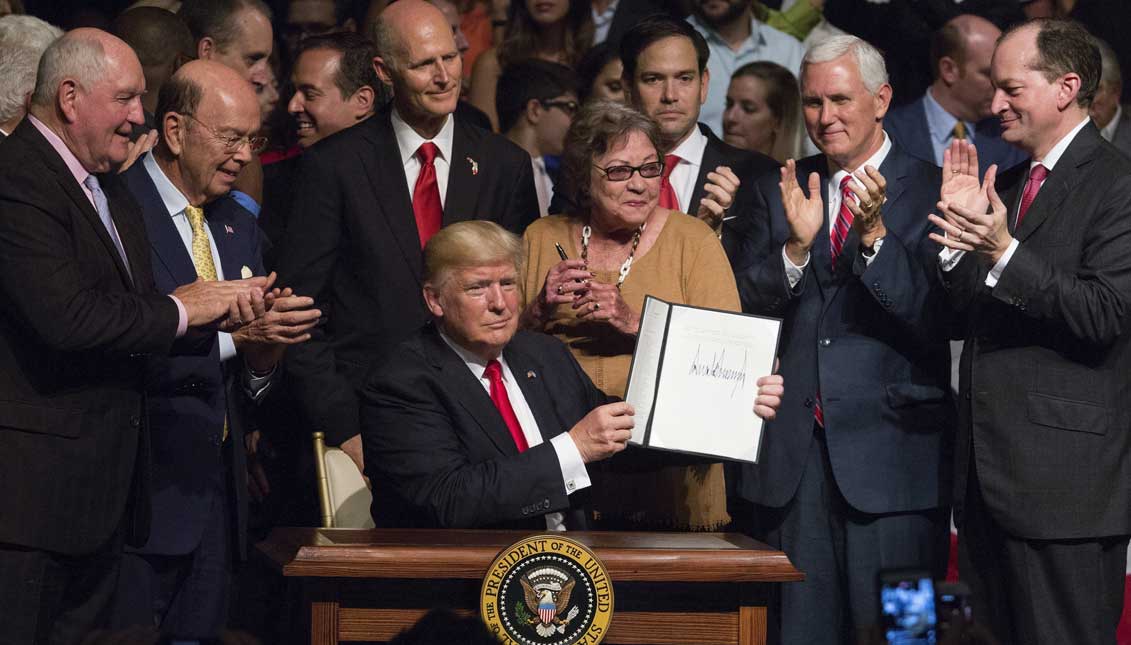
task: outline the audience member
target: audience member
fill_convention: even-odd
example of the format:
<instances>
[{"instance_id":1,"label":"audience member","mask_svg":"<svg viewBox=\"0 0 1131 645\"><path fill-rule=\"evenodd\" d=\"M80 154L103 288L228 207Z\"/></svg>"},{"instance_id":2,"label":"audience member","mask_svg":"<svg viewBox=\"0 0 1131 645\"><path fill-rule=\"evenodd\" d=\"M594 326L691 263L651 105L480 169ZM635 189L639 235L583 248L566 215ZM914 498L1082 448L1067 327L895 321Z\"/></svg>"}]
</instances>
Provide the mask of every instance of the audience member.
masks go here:
<instances>
[{"instance_id":1,"label":"audience member","mask_svg":"<svg viewBox=\"0 0 1131 645\"><path fill-rule=\"evenodd\" d=\"M458 102L461 63L450 27L439 10L420 0L399 0L384 11L376 28L377 76L394 90L392 108L305 151L278 266L283 284L315 297L318 308L326 313L325 324L314 329L312 341L296 347L288 356L288 375L312 429L325 432L330 445L342 445L361 467L357 392L371 366L428 318L421 295L421 247L442 225L465 219L490 219L517 233L539 215L529 156L504 138L466 124L462 117L452 114Z\"/></svg>"},{"instance_id":2,"label":"audience member","mask_svg":"<svg viewBox=\"0 0 1131 645\"><path fill-rule=\"evenodd\" d=\"M556 336L568 346L583 369L602 391L623 397L645 294L669 301L737 312L740 303L726 257L714 232L700 220L660 204L663 167L661 126L630 107L608 102L591 102L581 110L567 134L560 186L576 206L570 213L543 218L531 225L525 236L527 259L523 281L527 301L523 314L523 327ZM641 451L623 467L595 473L594 507L609 528L667 528L677 530L715 530L728 523L722 464L669 465L660 453ZM721 213L723 207L710 196L700 206ZM571 259L561 260L554 243L562 244Z\"/></svg>"},{"instance_id":3,"label":"audience member","mask_svg":"<svg viewBox=\"0 0 1131 645\"><path fill-rule=\"evenodd\" d=\"M535 186L541 216L547 215L554 185L543 156L550 155L557 157L562 154L565 135L578 108L577 78L569 68L555 63L532 59L514 64L505 69L499 81L496 105L500 121L500 128L506 137L523 149L531 156Z\"/></svg>"},{"instance_id":4,"label":"audience member","mask_svg":"<svg viewBox=\"0 0 1131 645\"><path fill-rule=\"evenodd\" d=\"M745 64L735 71L727 91L723 125L723 140L732 146L766 155L780 163L800 157L802 131L800 97L797 79L791 72L778 64L766 61Z\"/></svg>"},{"instance_id":5,"label":"audience member","mask_svg":"<svg viewBox=\"0 0 1131 645\"><path fill-rule=\"evenodd\" d=\"M722 132L727 91L730 80L738 68L750 62L769 61L780 65L797 75L805 49L797 39L757 20L752 13L751 3L744 0L692 0L692 16L687 19L704 38L709 48L709 89L702 110L701 120L717 134Z\"/></svg>"},{"instance_id":6,"label":"audience member","mask_svg":"<svg viewBox=\"0 0 1131 645\"><path fill-rule=\"evenodd\" d=\"M663 15L667 13L662 7L651 0L590 0L591 14L594 26L593 44L609 43L614 48L619 46L619 41L630 28L642 19L655 15Z\"/></svg>"},{"instance_id":7,"label":"audience member","mask_svg":"<svg viewBox=\"0 0 1131 645\"><path fill-rule=\"evenodd\" d=\"M566 346L548 335L519 330L523 241L490 221L468 221L443 228L426 245L423 295L433 321L399 345L383 366L373 371L362 393L362 423L367 470L374 484L373 518L379 526L499 527L541 530L579 529L589 525L579 493L590 486L589 465L623 451L633 428L633 409L597 389ZM781 394L781 377L762 377L755 405L757 414L771 416ZM708 244L718 245L703 225L685 216L672 214L699 228ZM634 115L638 122L651 126L645 117Z\"/></svg>"},{"instance_id":8,"label":"audience member","mask_svg":"<svg viewBox=\"0 0 1131 645\"><path fill-rule=\"evenodd\" d=\"M226 623L231 563L246 559L247 487L245 460L245 407L265 394L286 345L303 341L321 313L310 309L313 300L291 296L274 298L270 312L258 313L255 321L232 334L219 333L207 356L175 357L153 363L146 379L151 455L152 517L148 540L138 548L126 548L112 610L114 627L158 625L164 634L178 638L217 637ZM237 72L215 62L197 61L183 66L163 87L156 112L162 135L156 149L122 175L131 193L141 208L150 245L157 291L166 293L197 280L221 280L238 272L263 275L259 233L253 217L227 194L240 170L258 150L259 114L255 92Z\"/></svg>"},{"instance_id":9,"label":"audience member","mask_svg":"<svg viewBox=\"0 0 1131 645\"><path fill-rule=\"evenodd\" d=\"M21 0L0 0L0 17L11 15L20 15L24 13L24 7Z\"/></svg>"},{"instance_id":10,"label":"audience member","mask_svg":"<svg viewBox=\"0 0 1131 645\"><path fill-rule=\"evenodd\" d=\"M35 86L39 61L45 49L63 33L60 29L32 16L13 14L0 17L0 141L10 135L25 116L31 95Z\"/></svg>"},{"instance_id":11,"label":"audience member","mask_svg":"<svg viewBox=\"0 0 1131 645\"><path fill-rule=\"evenodd\" d=\"M505 38L500 45L489 50L477 59L472 71L469 99L471 104L487 114L493 126L498 128L498 118L495 111L496 85L502 70L512 63L529 58L537 58L573 67L592 44L593 25L588 3L583 0L514 0L510 5Z\"/></svg>"},{"instance_id":12,"label":"audience member","mask_svg":"<svg viewBox=\"0 0 1131 645\"><path fill-rule=\"evenodd\" d=\"M1002 141L1000 123L990 110L994 89L990 79L990 62L996 40L1000 37L1001 31L989 21L974 15L962 15L948 21L934 36L931 42L931 59L934 81L921 98L908 104L892 109L885 118L884 126L889 136L911 155L938 166L942 165L944 152L955 139L967 140L977 148L983 172L993 163L1003 170L1024 161L1025 155L1020 150Z\"/></svg>"},{"instance_id":13,"label":"audience member","mask_svg":"<svg viewBox=\"0 0 1131 645\"><path fill-rule=\"evenodd\" d=\"M736 275L745 311L784 318L780 371L790 386L774 428L765 435L759 464L740 468L738 495L754 503L755 537L783 550L807 578L803 584L782 586L776 621L783 645L863 642L877 620L878 570L905 567L944 573L949 532L948 447L954 414L947 387L948 355L945 333L945 298L937 278L937 246L927 237L932 228L924 217L939 196L938 169L905 153L885 135L881 124L892 95L881 53L857 37L840 35L807 51L801 70L802 105L807 132L824 154L789 163L779 173L758 178L743 267Z\"/></svg>"},{"instance_id":14,"label":"audience member","mask_svg":"<svg viewBox=\"0 0 1131 645\"><path fill-rule=\"evenodd\" d=\"M269 58L273 50L272 14L268 6L261 0L186 0L178 13L189 28L195 40L197 57L203 60L213 60L234 69L252 83L263 104L271 103L270 94L275 93L274 101L278 100L277 89L271 86ZM257 156L244 167L234 187L236 200L255 215L259 214L263 199L263 167Z\"/></svg>"},{"instance_id":15,"label":"audience member","mask_svg":"<svg viewBox=\"0 0 1131 645\"><path fill-rule=\"evenodd\" d=\"M1099 85L1089 110L1089 114L1104 138L1126 155L1131 156L1131 110L1125 111L1120 102L1123 85L1121 68L1114 52L1106 42L1096 39L1096 45L1101 53L1102 67Z\"/></svg>"},{"instance_id":16,"label":"audience member","mask_svg":"<svg viewBox=\"0 0 1131 645\"><path fill-rule=\"evenodd\" d=\"M1131 259L1125 247L1131 236L1131 162L1103 138L1087 113L1100 81L1102 59L1092 37L1076 23L1037 19L1006 32L992 56L993 111L1002 119L1003 139L1029 153L1031 160L997 176L991 167L979 186L976 153L968 144L951 147L939 209L946 218L930 217L944 232L933 239L947 247L937 259L954 308L964 316L965 341L956 452L955 515L959 531L959 575L971 587L975 619L989 626L1002 644L1113 643L1123 606L1128 540L1131 530L1131 439L1118 429L1126 423L1126 394L1131 388L1131 334L1127 334L1127 304L1131 299Z\"/></svg>"},{"instance_id":17,"label":"audience member","mask_svg":"<svg viewBox=\"0 0 1131 645\"><path fill-rule=\"evenodd\" d=\"M0 561L0 622L8 642L75 643L104 617L118 573L123 542L136 545L145 542L149 524L147 416L144 405L146 355L197 351L213 336L196 330L224 321L229 331L241 320L252 321L268 280L193 282L165 295L156 292L142 217L113 169L127 158L131 125L142 123L141 95L145 89L142 67L127 44L102 30L78 29L55 41L43 54L28 116L0 146L0 292L5 303L0 326L0 409L7 420L0 430L0 484L8 493L0 504Z\"/></svg>"},{"instance_id":18,"label":"audience member","mask_svg":"<svg viewBox=\"0 0 1131 645\"><path fill-rule=\"evenodd\" d=\"M461 28L461 16L455 3L450 0L428 0L428 2L440 10L451 27L454 39L465 69L471 69L468 64L466 54L470 45ZM461 80L461 93L466 94L470 84L467 74Z\"/></svg>"},{"instance_id":19,"label":"audience member","mask_svg":"<svg viewBox=\"0 0 1131 645\"><path fill-rule=\"evenodd\" d=\"M177 15L166 10L154 7L136 7L123 12L111 24L110 31L130 45L141 62L146 82L146 92L142 97L142 103L145 113L145 130L151 130L157 127L154 117L158 96L165 81L183 64L195 58L196 54L195 42L189 29Z\"/></svg>"},{"instance_id":20,"label":"audience member","mask_svg":"<svg viewBox=\"0 0 1131 645\"><path fill-rule=\"evenodd\" d=\"M356 32L358 28L357 20L353 13L354 2L350 0L291 0L287 3L286 16L282 29L284 42L292 59L297 58L301 42L307 38L343 32Z\"/></svg>"},{"instance_id":21,"label":"audience member","mask_svg":"<svg viewBox=\"0 0 1131 645\"><path fill-rule=\"evenodd\" d=\"M577 66L577 72L579 83L577 90L580 102L584 103L591 99L626 103L623 73L623 66L619 57L619 46L615 47L606 41L593 47L583 56Z\"/></svg>"},{"instance_id":22,"label":"audience member","mask_svg":"<svg viewBox=\"0 0 1131 645\"><path fill-rule=\"evenodd\" d=\"M621 54L631 104L658 123L664 160L665 172L661 179L660 206L701 217L720 233L727 255L734 260L740 253L735 245L742 239L729 232L749 211L752 179L777 168L778 164L766 155L737 149L723 142L706 126L698 122L701 107L706 98L709 84L708 58L709 50L703 37L685 21L654 17L640 22L622 38ZM742 187L739 177L746 178L747 185Z\"/></svg>"}]
</instances>

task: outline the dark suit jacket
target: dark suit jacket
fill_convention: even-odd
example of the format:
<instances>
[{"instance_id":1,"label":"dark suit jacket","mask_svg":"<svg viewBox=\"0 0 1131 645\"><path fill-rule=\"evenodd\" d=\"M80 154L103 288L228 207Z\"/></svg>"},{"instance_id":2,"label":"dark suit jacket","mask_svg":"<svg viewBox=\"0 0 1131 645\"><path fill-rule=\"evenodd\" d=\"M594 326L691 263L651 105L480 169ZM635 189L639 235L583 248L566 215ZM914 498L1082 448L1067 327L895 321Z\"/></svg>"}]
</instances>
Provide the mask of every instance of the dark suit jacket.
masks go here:
<instances>
[{"instance_id":1,"label":"dark suit jacket","mask_svg":"<svg viewBox=\"0 0 1131 645\"><path fill-rule=\"evenodd\" d=\"M745 311L784 318L780 348L781 372L787 385L783 403L765 436L759 464L743 468L738 490L745 499L777 508L791 501L797 489L813 435L815 398L821 392L829 457L838 487L851 507L872 514L930 509L946 505L949 497L949 457L945 456L953 415L948 385L949 354L944 325L945 298L936 275L938 247L927 238L931 227L926 217L938 199L939 169L907 155L894 145L879 170L887 180L886 203L882 215L888 232L873 262L866 267L855 231L851 231L834 271L831 267L828 211L800 283L790 290L781 253L789 232L779 191L779 177L766 175L756 182L747 258L736 276ZM820 173L822 200L827 202L828 165L822 154L798 162L798 180L804 188L809 172Z\"/></svg>"},{"instance_id":2,"label":"dark suit jacket","mask_svg":"<svg viewBox=\"0 0 1131 645\"><path fill-rule=\"evenodd\" d=\"M1131 157L1131 105L1124 105L1119 124L1116 129L1115 135L1111 144L1126 156Z\"/></svg>"},{"instance_id":3,"label":"dark suit jacket","mask_svg":"<svg viewBox=\"0 0 1131 645\"><path fill-rule=\"evenodd\" d=\"M561 341L543 334L518 331L503 353L539 425L544 441L520 455L504 422L487 393L463 361L444 341L431 323L397 347L384 365L373 371L362 393L362 432L367 473L374 485L372 512L376 525L456 528L479 527L545 529L544 513L569 510L571 504L551 438L567 431L594 408L612 401L596 388Z\"/></svg>"},{"instance_id":4,"label":"dark suit jacket","mask_svg":"<svg viewBox=\"0 0 1131 645\"><path fill-rule=\"evenodd\" d=\"M130 508L126 537L143 541L148 528L147 454L143 393L144 353L165 354L173 347L179 318L175 302L155 290L143 222L136 205L115 175L99 177L130 265L129 274L96 211L60 157L29 120L25 119L0 148L0 490L0 542L69 554L85 554L102 546L122 525L128 499L135 502Z\"/></svg>"},{"instance_id":5,"label":"dark suit jacket","mask_svg":"<svg viewBox=\"0 0 1131 645\"><path fill-rule=\"evenodd\" d=\"M721 241L733 268L737 269L736 261L742 254L743 237L741 232L745 227L744 221L748 216L752 207L752 190L755 180L760 176L777 170L781 165L766 155L737 148L722 141L706 125L699 123L700 131L708 138L700 165L700 169L687 213L694 216L698 211L701 200L707 195L704 186L708 183L707 174L714 171L719 166L728 166L733 170L741 182L728 216L734 217L724 221ZM549 209L549 213L567 213L576 212L577 206L569 196L555 190Z\"/></svg>"},{"instance_id":6,"label":"dark suit jacket","mask_svg":"<svg viewBox=\"0 0 1131 645\"><path fill-rule=\"evenodd\" d=\"M614 12L612 20L605 41L612 44L614 48L619 47L619 43L625 33L644 18L656 15L667 16L677 19L683 18L672 14L650 0L619 0L617 7Z\"/></svg>"},{"instance_id":7,"label":"dark suit jacket","mask_svg":"<svg viewBox=\"0 0 1131 645\"><path fill-rule=\"evenodd\" d=\"M181 555L195 551L207 524L215 496L232 494L232 543L242 555L246 534L247 489L244 443L244 412L248 402L242 388L242 360L232 359L225 365L220 363L219 345L213 333L207 355L159 357L151 361L147 384L153 467L152 479L153 515L149 540L137 551L150 554ZM157 290L165 294L198 278L194 263L140 158L124 175L128 187L142 209L148 235ZM207 224L220 256L224 278L238 280L245 265L256 275L262 275L260 235L253 216L230 197L223 197L205 205ZM222 444L225 415L229 421L229 440Z\"/></svg>"},{"instance_id":8,"label":"dark suit jacket","mask_svg":"<svg viewBox=\"0 0 1131 645\"><path fill-rule=\"evenodd\" d=\"M961 374L956 481L956 518L961 525L964 496L973 458L985 503L994 519L1010 534L1029 539L1069 539L1131 534L1131 410L1126 403L1131 395L1131 336L1128 332L1131 293L1131 162L1101 138L1093 123L1077 134L1046 180L1014 236L1020 243L993 290L983 284L988 269L980 259L967 255L952 271L942 274L955 307L966 315L967 327ZM998 177L997 188L1013 220L1028 173L1028 163Z\"/></svg>"},{"instance_id":9,"label":"dark suit jacket","mask_svg":"<svg viewBox=\"0 0 1131 645\"><path fill-rule=\"evenodd\" d=\"M294 206L279 259L280 284L293 287L296 293L313 296L326 321L314 330L311 341L295 347L288 353L288 374L295 392L315 429L326 432L329 443L336 444L359 433L357 391L370 367L397 343L428 320L422 297L422 253L408 188L388 111L318 142L303 154ZM443 224L472 219L489 219L518 234L539 214L529 155L504 138L465 124L457 116Z\"/></svg>"},{"instance_id":10,"label":"dark suit jacket","mask_svg":"<svg viewBox=\"0 0 1131 645\"><path fill-rule=\"evenodd\" d=\"M935 161L934 147L931 137L926 116L925 97L920 98L908 104L892 108L887 114L884 120L884 131L910 155L934 165ZM990 165L997 164L1000 172L1012 167L1027 159L1025 154L1000 138L1000 123L998 117L991 117L975 124L974 143L978 153L979 163L979 176L983 176Z\"/></svg>"}]
</instances>

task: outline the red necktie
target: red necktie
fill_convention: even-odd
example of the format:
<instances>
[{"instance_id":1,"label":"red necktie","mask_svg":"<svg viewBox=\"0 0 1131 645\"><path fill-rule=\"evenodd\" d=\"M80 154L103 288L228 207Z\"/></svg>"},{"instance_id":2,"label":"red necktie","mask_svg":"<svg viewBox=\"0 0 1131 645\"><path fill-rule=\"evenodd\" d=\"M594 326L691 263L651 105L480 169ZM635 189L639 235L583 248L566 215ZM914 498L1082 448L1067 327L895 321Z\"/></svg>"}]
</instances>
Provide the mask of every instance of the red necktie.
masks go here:
<instances>
[{"instance_id":1,"label":"red necktie","mask_svg":"<svg viewBox=\"0 0 1131 645\"><path fill-rule=\"evenodd\" d=\"M436 145L431 142L424 142L416 152L422 165L413 192L412 201L414 213L422 248L434 234L440 229L443 213L438 186L434 160L439 151Z\"/></svg>"},{"instance_id":2,"label":"red necktie","mask_svg":"<svg viewBox=\"0 0 1131 645\"><path fill-rule=\"evenodd\" d=\"M851 228L854 217L848 206L848 200L854 198L854 192L848 187L852 177L849 174L841 180L840 187L842 194L842 201L836 221L831 232L830 240L832 265L835 266Z\"/></svg>"},{"instance_id":3,"label":"red necktie","mask_svg":"<svg viewBox=\"0 0 1131 645\"><path fill-rule=\"evenodd\" d=\"M1034 200L1049 172L1043 165L1038 164L1031 169L1029 177L1025 185L1016 222L1015 230L1020 227L1024 216Z\"/></svg>"},{"instance_id":4,"label":"red necktie","mask_svg":"<svg viewBox=\"0 0 1131 645\"><path fill-rule=\"evenodd\" d=\"M664 166L661 179L661 185L659 199L659 207L679 211L680 208L676 194L670 183L669 178L671 173L678 164L681 158L676 155L666 155L664 159Z\"/></svg>"},{"instance_id":5,"label":"red necktie","mask_svg":"<svg viewBox=\"0 0 1131 645\"><path fill-rule=\"evenodd\" d=\"M521 427L512 407L504 385L502 379L501 364L495 359L488 362L484 375L489 381L489 388L490 398L500 413L520 453L524 452L529 448Z\"/></svg>"}]
</instances>

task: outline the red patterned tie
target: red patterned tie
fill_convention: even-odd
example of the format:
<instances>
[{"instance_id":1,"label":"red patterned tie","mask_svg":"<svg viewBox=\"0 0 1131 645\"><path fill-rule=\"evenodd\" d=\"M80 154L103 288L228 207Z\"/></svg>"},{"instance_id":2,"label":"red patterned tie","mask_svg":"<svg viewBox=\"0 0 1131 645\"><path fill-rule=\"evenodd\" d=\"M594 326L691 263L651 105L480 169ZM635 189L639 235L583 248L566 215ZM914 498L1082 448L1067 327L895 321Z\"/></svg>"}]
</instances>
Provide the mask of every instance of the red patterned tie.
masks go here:
<instances>
[{"instance_id":1,"label":"red patterned tie","mask_svg":"<svg viewBox=\"0 0 1131 645\"><path fill-rule=\"evenodd\" d=\"M661 179L661 186L659 198L659 207L679 211L680 209L678 199L674 190L670 183L669 178L671 173L678 164L681 159L678 155L666 155L664 159L664 167Z\"/></svg>"},{"instance_id":2,"label":"red patterned tie","mask_svg":"<svg viewBox=\"0 0 1131 645\"><path fill-rule=\"evenodd\" d=\"M521 427L509 400L502 378L501 365L497 360L490 360L483 375L489 380L489 390L491 399L500 413L517 447L519 453L524 452L529 448Z\"/></svg>"},{"instance_id":3,"label":"red patterned tie","mask_svg":"<svg viewBox=\"0 0 1131 645\"><path fill-rule=\"evenodd\" d=\"M416 152L422 165L413 191L412 204L422 248L434 234L440 229L442 220L442 209L434 161L439 151L436 145L431 142L424 142Z\"/></svg>"},{"instance_id":4,"label":"red patterned tie","mask_svg":"<svg viewBox=\"0 0 1131 645\"><path fill-rule=\"evenodd\" d=\"M854 217L848 206L848 200L854 198L855 193L848 187L852 177L847 175L840 181L840 187L842 194L842 201L837 218L830 235L832 265L835 267L838 258L843 248L852 225Z\"/></svg>"},{"instance_id":5,"label":"red patterned tie","mask_svg":"<svg viewBox=\"0 0 1131 645\"><path fill-rule=\"evenodd\" d=\"M1037 164L1031 169L1029 177L1025 185L1016 222L1015 230L1019 228L1026 213L1034 200L1049 172L1043 165Z\"/></svg>"}]
</instances>

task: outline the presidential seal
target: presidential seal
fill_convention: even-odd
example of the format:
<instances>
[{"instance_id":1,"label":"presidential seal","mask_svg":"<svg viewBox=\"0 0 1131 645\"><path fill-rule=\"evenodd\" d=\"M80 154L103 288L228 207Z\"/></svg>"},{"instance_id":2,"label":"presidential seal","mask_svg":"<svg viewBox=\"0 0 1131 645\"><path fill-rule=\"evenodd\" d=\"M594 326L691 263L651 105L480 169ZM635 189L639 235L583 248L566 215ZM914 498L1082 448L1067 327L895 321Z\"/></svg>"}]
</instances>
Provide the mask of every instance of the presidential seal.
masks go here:
<instances>
[{"instance_id":1,"label":"presidential seal","mask_svg":"<svg viewBox=\"0 0 1131 645\"><path fill-rule=\"evenodd\" d=\"M502 550L491 565L485 577L481 592L481 617L495 636L506 645L597 645L607 634L613 611L613 591L611 581L603 564L586 546L557 534L529 536Z\"/></svg>"}]
</instances>

